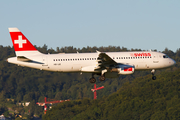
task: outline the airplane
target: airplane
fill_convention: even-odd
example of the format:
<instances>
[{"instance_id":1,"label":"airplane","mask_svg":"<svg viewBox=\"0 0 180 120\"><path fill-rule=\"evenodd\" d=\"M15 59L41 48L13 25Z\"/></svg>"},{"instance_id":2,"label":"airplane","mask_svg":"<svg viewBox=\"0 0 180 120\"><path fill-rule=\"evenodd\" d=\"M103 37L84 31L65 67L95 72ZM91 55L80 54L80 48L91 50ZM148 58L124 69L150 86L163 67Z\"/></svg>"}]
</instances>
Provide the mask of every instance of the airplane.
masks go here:
<instances>
[{"instance_id":1,"label":"airplane","mask_svg":"<svg viewBox=\"0 0 180 120\"><path fill-rule=\"evenodd\" d=\"M88 73L92 73L92 77L89 80L90 83L95 83L96 81L94 75L100 75L99 80L104 82L105 78L116 78L120 76L118 75L124 75L133 74L135 70L151 70L152 78L154 80L157 78L154 74L156 69L168 68L176 64L176 62L165 54L160 52L150 51L144 51L122 52L103 52L97 51L93 53L70 53L50 54L46 54L40 53L22 33L18 28L9 28L9 30L16 56L17 57L13 57L6 59L10 63L17 64L18 66L22 66L39 69L42 70L60 72L71 72Z\"/></svg>"}]
</instances>

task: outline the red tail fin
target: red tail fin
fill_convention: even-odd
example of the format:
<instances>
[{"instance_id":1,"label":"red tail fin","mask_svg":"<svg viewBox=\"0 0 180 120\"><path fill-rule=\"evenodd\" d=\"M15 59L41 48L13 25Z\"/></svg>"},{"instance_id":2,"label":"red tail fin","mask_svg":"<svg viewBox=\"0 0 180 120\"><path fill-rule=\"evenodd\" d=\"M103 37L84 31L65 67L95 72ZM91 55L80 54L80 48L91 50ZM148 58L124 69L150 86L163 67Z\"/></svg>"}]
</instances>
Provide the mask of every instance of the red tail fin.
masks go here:
<instances>
[{"instance_id":1,"label":"red tail fin","mask_svg":"<svg viewBox=\"0 0 180 120\"><path fill-rule=\"evenodd\" d=\"M37 51L37 50L29 41L22 33L23 32L20 32L18 28L9 28L9 30L13 44L15 51Z\"/></svg>"},{"instance_id":2,"label":"red tail fin","mask_svg":"<svg viewBox=\"0 0 180 120\"><path fill-rule=\"evenodd\" d=\"M18 28L9 28L9 30L12 41L16 55L17 56L28 56L37 55L41 54L30 42L22 33Z\"/></svg>"}]
</instances>

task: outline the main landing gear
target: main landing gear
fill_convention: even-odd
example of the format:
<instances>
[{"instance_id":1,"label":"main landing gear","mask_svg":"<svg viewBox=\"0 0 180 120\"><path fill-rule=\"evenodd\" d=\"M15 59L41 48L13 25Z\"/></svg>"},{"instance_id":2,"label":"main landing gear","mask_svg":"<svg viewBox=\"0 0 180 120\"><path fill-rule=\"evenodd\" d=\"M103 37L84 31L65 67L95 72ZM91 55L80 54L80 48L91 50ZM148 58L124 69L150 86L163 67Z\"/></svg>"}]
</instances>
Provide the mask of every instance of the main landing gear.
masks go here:
<instances>
[{"instance_id":1,"label":"main landing gear","mask_svg":"<svg viewBox=\"0 0 180 120\"><path fill-rule=\"evenodd\" d=\"M152 76L152 80L156 80L156 76L154 76L155 70L154 68L151 72Z\"/></svg>"},{"instance_id":2,"label":"main landing gear","mask_svg":"<svg viewBox=\"0 0 180 120\"><path fill-rule=\"evenodd\" d=\"M95 83L96 81L97 80L93 77L89 79L90 84L91 83Z\"/></svg>"},{"instance_id":3,"label":"main landing gear","mask_svg":"<svg viewBox=\"0 0 180 120\"><path fill-rule=\"evenodd\" d=\"M105 80L105 76L103 75L102 74L99 78L100 81L104 81Z\"/></svg>"},{"instance_id":4,"label":"main landing gear","mask_svg":"<svg viewBox=\"0 0 180 120\"><path fill-rule=\"evenodd\" d=\"M96 78L95 80L94 75L96 74L92 73L92 76L89 80L90 83L95 83L96 82Z\"/></svg>"},{"instance_id":5,"label":"main landing gear","mask_svg":"<svg viewBox=\"0 0 180 120\"><path fill-rule=\"evenodd\" d=\"M96 81L96 79L94 77L95 74L93 73L91 78L89 80L90 83L95 83ZM100 81L104 81L105 80L105 76L104 75L100 75L99 79ZM99 75L98 73L97 75Z\"/></svg>"}]
</instances>

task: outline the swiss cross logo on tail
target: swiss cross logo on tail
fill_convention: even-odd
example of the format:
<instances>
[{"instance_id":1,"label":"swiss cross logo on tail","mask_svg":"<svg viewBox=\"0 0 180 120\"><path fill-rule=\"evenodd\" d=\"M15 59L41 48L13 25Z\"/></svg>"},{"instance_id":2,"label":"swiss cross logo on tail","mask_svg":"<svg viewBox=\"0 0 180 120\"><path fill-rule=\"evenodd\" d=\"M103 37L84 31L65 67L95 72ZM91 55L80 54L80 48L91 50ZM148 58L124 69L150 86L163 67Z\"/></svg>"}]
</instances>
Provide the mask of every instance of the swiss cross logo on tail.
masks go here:
<instances>
[{"instance_id":1,"label":"swiss cross logo on tail","mask_svg":"<svg viewBox=\"0 0 180 120\"><path fill-rule=\"evenodd\" d=\"M14 28L9 28L10 35L12 40L15 51L37 51L37 50L29 41L22 33L22 32L18 30L20 29Z\"/></svg>"},{"instance_id":2,"label":"swiss cross logo on tail","mask_svg":"<svg viewBox=\"0 0 180 120\"><path fill-rule=\"evenodd\" d=\"M22 35L19 35L18 38L18 40L14 40L14 44L19 44L19 48L23 48L23 44L26 44L27 42L27 41L22 39Z\"/></svg>"}]
</instances>

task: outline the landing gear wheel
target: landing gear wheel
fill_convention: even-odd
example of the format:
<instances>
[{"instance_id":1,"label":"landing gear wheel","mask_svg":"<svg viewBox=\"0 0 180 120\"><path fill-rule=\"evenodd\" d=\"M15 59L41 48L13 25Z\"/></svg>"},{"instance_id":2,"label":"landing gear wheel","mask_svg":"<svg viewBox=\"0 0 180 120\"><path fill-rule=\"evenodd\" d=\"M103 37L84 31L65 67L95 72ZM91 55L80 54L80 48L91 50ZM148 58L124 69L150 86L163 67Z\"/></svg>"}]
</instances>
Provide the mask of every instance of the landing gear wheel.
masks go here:
<instances>
[{"instance_id":1,"label":"landing gear wheel","mask_svg":"<svg viewBox=\"0 0 180 120\"><path fill-rule=\"evenodd\" d=\"M152 76L152 80L156 80L156 76L154 76L155 70L154 68L151 72Z\"/></svg>"},{"instance_id":2,"label":"landing gear wheel","mask_svg":"<svg viewBox=\"0 0 180 120\"><path fill-rule=\"evenodd\" d=\"M153 75L152 80L156 80L156 76L154 76Z\"/></svg>"},{"instance_id":3,"label":"landing gear wheel","mask_svg":"<svg viewBox=\"0 0 180 120\"><path fill-rule=\"evenodd\" d=\"M104 76L100 76L99 79L100 81L104 81L105 79L105 77Z\"/></svg>"},{"instance_id":4,"label":"landing gear wheel","mask_svg":"<svg viewBox=\"0 0 180 120\"><path fill-rule=\"evenodd\" d=\"M93 77L89 79L90 84L91 83L95 83L96 81L97 80Z\"/></svg>"}]
</instances>

